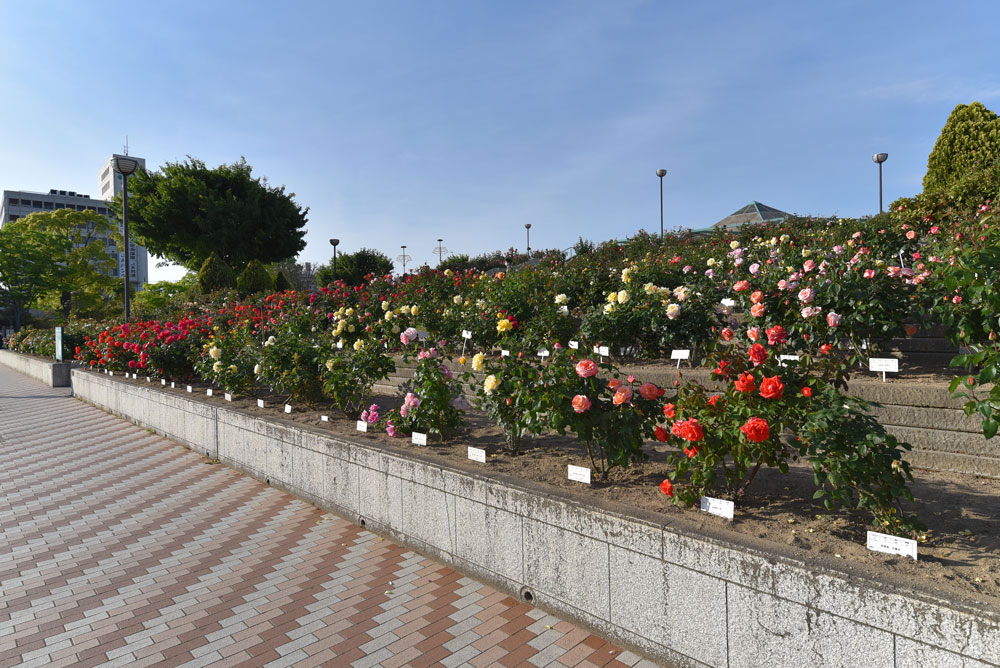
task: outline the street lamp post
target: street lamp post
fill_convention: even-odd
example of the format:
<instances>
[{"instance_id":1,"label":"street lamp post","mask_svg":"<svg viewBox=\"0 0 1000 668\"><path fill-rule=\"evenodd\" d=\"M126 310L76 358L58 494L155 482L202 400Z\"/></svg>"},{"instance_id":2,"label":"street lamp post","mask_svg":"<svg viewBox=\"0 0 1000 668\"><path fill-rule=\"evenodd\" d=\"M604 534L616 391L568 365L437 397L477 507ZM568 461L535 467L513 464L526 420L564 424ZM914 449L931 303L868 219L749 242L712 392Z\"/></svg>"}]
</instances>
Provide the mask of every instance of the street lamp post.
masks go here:
<instances>
[{"instance_id":1,"label":"street lamp post","mask_svg":"<svg viewBox=\"0 0 1000 668\"><path fill-rule=\"evenodd\" d=\"M337 247L340 241L339 239L330 239L329 241L333 248L333 272L334 280L336 280L337 251Z\"/></svg>"},{"instance_id":2,"label":"street lamp post","mask_svg":"<svg viewBox=\"0 0 1000 668\"><path fill-rule=\"evenodd\" d=\"M402 264L402 274L406 275L406 263L409 258L406 253L407 245L401 245L402 253L399 259L401 260Z\"/></svg>"},{"instance_id":3,"label":"street lamp post","mask_svg":"<svg viewBox=\"0 0 1000 668\"><path fill-rule=\"evenodd\" d=\"M524 226L526 230L526 254L529 260L530 258L530 251L531 253L530 244L530 232L531 224L527 222Z\"/></svg>"},{"instance_id":4,"label":"street lamp post","mask_svg":"<svg viewBox=\"0 0 1000 668\"><path fill-rule=\"evenodd\" d=\"M113 170L121 175L123 180L122 197L122 222L125 259L124 268L124 306L125 322L128 323L130 319L130 256L128 222L128 177L138 169L139 164L138 160L127 156L114 155L112 162Z\"/></svg>"},{"instance_id":5,"label":"street lamp post","mask_svg":"<svg viewBox=\"0 0 1000 668\"><path fill-rule=\"evenodd\" d=\"M885 153L878 153L872 156L873 161L878 164L879 176L879 205L880 213L884 212L883 211L882 186L882 165L886 160L889 154Z\"/></svg>"},{"instance_id":6,"label":"street lamp post","mask_svg":"<svg viewBox=\"0 0 1000 668\"><path fill-rule=\"evenodd\" d=\"M664 225L663 202L663 177L667 174L667 170L663 169L657 169L655 174L659 177L660 187L660 233L661 239L664 235Z\"/></svg>"}]
</instances>

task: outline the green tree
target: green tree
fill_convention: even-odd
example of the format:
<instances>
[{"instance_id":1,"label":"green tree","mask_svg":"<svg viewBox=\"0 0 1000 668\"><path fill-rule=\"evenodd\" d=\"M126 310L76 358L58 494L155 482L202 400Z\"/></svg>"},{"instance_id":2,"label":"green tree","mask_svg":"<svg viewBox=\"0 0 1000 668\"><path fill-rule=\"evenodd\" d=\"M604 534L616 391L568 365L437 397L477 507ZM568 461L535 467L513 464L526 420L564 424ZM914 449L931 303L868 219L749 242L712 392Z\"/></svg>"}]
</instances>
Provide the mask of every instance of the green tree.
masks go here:
<instances>
[{"instance_id":1,"label":"green tree","mask_svg":"<svg viewBox=\"0 0 1000 668\"><path fill-rule=\"evenodd\" d=\"M377 250L363 248L352 254L339 254L337 261L337 270L334 275L332 265L321 266L317 271L316 276L317 284L324 286L337 280L342 280L349 285L355 286L363 283L367 275L372 274L379 276L391 273L393 266L392 261L384 254Z\"/></svg>"},{"instance_id":2,"label":"green tree","mask_svg":"<svg viewBox=\"0 0 1000 668\"><path fill-rule=\"evenodd\" d=\"M928 168L923 181L925 191L948 190L978 172L993 171L1000 160L1000 117L978 101L968 105L958 105L951 113L928 159Z\"/></svg>"},{"instance_id":3,"label":"green tree","mask_svg":"<svg viewBox=\"0 0 1000 668\"><path fill-rule=\"evenodd\" d=\"M294 200L294 193L285 193L284 187L271 187L265 178L252 178L252 168L242 157L239 162L210 169L201 161L189 156L185 162L167 163L157 172L138 172L129 180L129 222L135 236L150 252L196 270L213 251L238 272L253 258L270 263L294 256L305 247L304 230L308 208L303 209ZM120 195L113 204L121 211Z\"/></svg>"},{"instance_id":4,"label":"green tree","mask_svg":"<svg viewBox=\"0 0 1000 668\"><path fill-rule=\"evenodd\" d=\"M138 320L143 319L175 320L180 312L185 310L185 303L200 293L197 274L189 272L176 281L164 281L146 284L141 291L134 294L132 298L133 317Z\"/></svg>"},{"instance_id":5,"label":"green tree","mask_svg":"<svg viewBox=\"0 0 1000 668\"><path fill-rule=\"evenodd\" d=\"M198 281L203 295L220 289L235 288L237 284L237 278L233 271L226 262L213 252L206 258L198 272Z\"/></svg>"},{"instance_id":6,"label":"green tree","mask_svg":"<svg viewBox=\"0 0 1000 668\"><path fill-rule=\"evenodd\" d=\"M240 294L244 296L266 292L270 292L273 287L273 282L271 277L264 265L258 260L251 260L240 274L237 280L237 289Z\"/></svg>"},{"instance_id":7,"label":"green tree","mask_svg":"<svg viewBox=\"0 0 1000 668\"><path fill-rule=\"evenodd\" d=\"M12 310L14 328L20 329L26 309L37 299L47 291L61 289L69 272L61 261L72 248L68 239L49 231L22 223L23 218L4 225L0 230L0 299Z\"/></svg>"},{"instance_id":8,"label":"green tree","mask_svg":"<svg viewBox=\"0 0 1000 668\"><path fill-rule=\"evenodd\" d=\"M36 212L15 221L17 230L43 232L60 240L58 247L62 249L51 260L60 265L56 273L62 278L56 283L41 291L35 299L40 307L60 311L63 321L67 321L72 311L99 311L122 284L122 279L112 277L111 272L118 265L107 251L109 243L121 250L122 240L116 225L103 216L93 211L78 211L67 209L59 209L51 212Z\"/></svg>"},{"instance_id":9,"label":"green tree","mask_svg":"<svg viewBox=\"0 0 1000 668\"><path fill-rule=\"evenodd\" d=\"M279 270L275 276L274 283L274 288L275 292L283 292L292 289L292 286L288 279L285 275L283 271Z\"/></svg>"}]
</instances>

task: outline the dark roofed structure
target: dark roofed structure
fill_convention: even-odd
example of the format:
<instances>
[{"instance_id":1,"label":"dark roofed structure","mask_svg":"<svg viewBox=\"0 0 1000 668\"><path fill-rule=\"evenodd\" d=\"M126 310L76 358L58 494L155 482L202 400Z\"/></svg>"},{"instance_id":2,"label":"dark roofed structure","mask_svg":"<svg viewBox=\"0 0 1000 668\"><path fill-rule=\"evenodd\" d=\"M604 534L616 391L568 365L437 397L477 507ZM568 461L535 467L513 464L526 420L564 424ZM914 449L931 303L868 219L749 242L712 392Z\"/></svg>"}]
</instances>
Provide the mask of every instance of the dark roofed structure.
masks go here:
<instances>
[{"instance_id":1,"label":"dark roofed structure","mask_svg":"<svg viewBox=\"0 0 1000 668\"><path fill-rule=\"evenodd\" d=\"M760 203L756 201L752 201L751 203L726 217L712 225L713 228L724 227L737 227L747 223L777 222L782 221L792 216L787 213Z\"/></svg>"}]
</instances>

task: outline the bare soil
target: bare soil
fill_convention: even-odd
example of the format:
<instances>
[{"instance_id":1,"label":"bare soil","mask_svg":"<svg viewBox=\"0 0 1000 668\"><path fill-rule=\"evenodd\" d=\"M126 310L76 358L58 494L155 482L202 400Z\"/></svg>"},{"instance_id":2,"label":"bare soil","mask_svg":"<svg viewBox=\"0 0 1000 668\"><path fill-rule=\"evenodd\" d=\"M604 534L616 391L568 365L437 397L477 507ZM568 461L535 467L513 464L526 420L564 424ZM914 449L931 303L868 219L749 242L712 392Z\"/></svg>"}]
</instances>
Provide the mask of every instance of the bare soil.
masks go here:
<instances>
[{"instance_id":1,"label":"bare soil","mask_svg":"<svg viewBox=\"0 0 1000 668\"><path fill-rule=\"evenodd\" d=\"M369 445L434 457L453 467L520 478L558 488L570 496L624 513L634 508L642 515L716 536L728 536L735 541L851 575L882 581L892 586L1000 612L1000 480L921 470L914 470L913 503L905 505L929 527L919 544L919 561L866 550L866 531L870 529L870 516L860 512L842 510L831 512L811 500L815 490L810 467L794 463L788 475L765 467L755 479L747 497L738 502L733 522L674 504L657 489L670 470L664 459L670 448L654 441L644 446L648 460L629 469L612 471L608 481L596 480L589 486L567 480L567 465L591 466L584 448L571 438L549 435L525 442L519 455L513 456L503 451L503 433L478 411L467 412L464 430L445 441L417 447L406 438L391 438L381 432L358 433L354 420L328 408L294 405L291 414L284 413L284 398L269 392L255 397L238 396L226 403L221 390L207 398L204 384L192 383L195 392L189 395L184 386L159 388L279 420L288 420ZM467 460L467 446L482 448L488 453L486 466ZM377 396L372 399L384 412L401 404L400 396ZM938 380L942 374L926 374L921 381ZM257 398L265 398L265 409L257 408ZM146 384L142 378L125 382Z\"/></svg>"}]
</instances>

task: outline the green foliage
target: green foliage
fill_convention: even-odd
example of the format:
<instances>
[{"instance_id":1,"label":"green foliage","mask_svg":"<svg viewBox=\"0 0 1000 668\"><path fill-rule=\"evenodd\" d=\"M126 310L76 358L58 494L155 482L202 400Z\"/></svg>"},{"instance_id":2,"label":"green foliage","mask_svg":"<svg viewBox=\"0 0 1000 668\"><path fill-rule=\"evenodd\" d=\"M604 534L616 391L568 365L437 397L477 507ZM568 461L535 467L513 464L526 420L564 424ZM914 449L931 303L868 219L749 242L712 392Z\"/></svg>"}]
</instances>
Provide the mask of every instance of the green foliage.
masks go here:
<instances>
[{"instance_id":1,"label":"green foliage","mask_svg":"<svg viewBox=\"0 0 1000 668\"><path fill-rule=\"evenodd\" d=\"M275 292L283 292L292 289L292 286L284 272L279 270L275 276L274 283L274 288Z\"/></svg>"},{"instance_id":2,"label":"green foliage","mask_svg":"<svg viewBox=\"0 0 1000 668\"><path fill-rule=\"evenodd\" d=\"M438 357L435 348L420 351L406 401L401 409L392 411L387 418L396 429L404 433L418 432L447 438L460 426L463 412L460 399L460 387L445 363Z\"/></svg>"},{"instance_id":3,"label":"green foliage","mask_svg":"<svg viewBox=\"0 0 1000 668\"><path fill-rule=\"evenodd\" d=\"M262 262L258 260L251 260L240 274L236 283L237 290L241 295L246 296L269 292L273 289L273 282L270 275Z\"/></svg>"},{"instance_id":4,"label":"green foliage","mask_svg":"<svg viewBox=\"0 0 1000 668\"><path fill-rule=\"evenodd\" d=\"M202 294L209 294L217 290L235 288L237 283L235 275L228 264L213 252L206 258L198 272L198 281Z\"/></svg>"},{"instance_id":5,"label":"green foliage","mask_svg":"<svg viewBox=\"0 0 1000 668\"><path fill-rule=\"evenodd\" d=\"M59 261L69 253L73 244L69 238L39 226L32 225L29 216L6 224L0 230L0 300L12 309L15 329L20 328L26 309L39 297L49 291L58 291L65 287L71 272L68 266Z\"/></svg>"},{"instance_id":6,"label":"green foliage","mask_svg":"<svg viewBox=\"0 0 1000 668\"><path fill-rule=\"evenodd\" d=\"M466 254L458 254L449 256L439 263L436 270L443 271L450 268L453 271L464 271L472 267L469 256Z\"/></svg>"},{"instance_id":7,"label":"green foliage","mask_svg":"<svg viewBox=\"0 0 1000 668\"><path fill-rule=\"evenodd\" d=\"M485 412L504 432L507 452L518 454L522 439L529 435L542 433L547 430L548 422L546 393L539 391L543 384L543 363L536 357L515 355L501 356L478 353L471 360L471 371L484 375L483 379L467 371L462 377L476 395L476 406Z\"/></svg>"},{"instance_id":8,"label":"green foliage","mask_svg":"<svg viewBox=\"0 0 1000 668\"><path fill-rule=\"evenodd\" d=\"M270 262L292 257L304 248L304 227L308 210L295 203L293 193L285 193L284 187L271 187L265 179L251 177L252 167L244 160L210 169L202 161L189 157L185 162L167 163L156 172L138 172L129 179L129 223L136 238L151 252L193 269L200 266L213 252L239 271L252 259ZM116 203L120 210L120 195Z\"/></svg>"},{"instance_id":9,"label":"green foliage","mask_svg":"<svg viewBox=\"0 0 1000 668\"><path fill-rule=\"evenodd\" d=\"M333 349L331 356L320 368L320 376L326 395L332 399L333 406L341 410L351 419L357 419L370 400L373 385L386 377L396 369L393 359L376 343L359 339L353 346L353 351Z\"/></svg>"},{"instance_id":10,"label":"green foliage","mask_svg":"<svg viewBox=\"0 0 1000 668\"><path fill-rule=\"evenodd\" d=\"M194 364L194 369L201 378L223 388L228 392L233 393L249 394L255 390L256 380L253 371L260 345L249 326L243 325L215 332L203 346L200 356Z\"/></svg>"},{"instance_id":11,"label":"green foliage","mask_svg":"<svg viewBox=\"0 0 1000 668\"><path fill-rule=\"evenodd\" d=\"M302 334L310 331L313 326L307 313L292 311L278 322L274 322L263 332L268 335L259 353L259 362L255 370L258 379L264 384L285 395L289 401L300 401L312 407L322 396L322 387L317 371L320 363L325 360L309 336Z\"/></svg>"},{"instance_id":12,"label":"green foliage","mask_svg":"<svg viewBox=\"0 0 1000 668\"><path fill-rule=\"evenodd\" d=\"M363 248L353 253L338 254L336 272L335 274L331 265L320 267L316 273L316 280L319 285L329 285L340 279L350 286L363 285L367 276L372 275L377 277L392 273L393 264L389 257L378 250Z\"/></svg>"},{"instance_id":13,"label":"green foliage","mask_svg":"<svg viewBox=\"0 0 1000 668\"><path fill-rule=\"evenodd\" d=\"M949 190L974 173L995 166L1000 160L1000 117L978 101L969 105L959 104L951 113L928 159L928 167L923 183L925 191Z\"/></svg>"},{"instance_id":14,"label":"green foliage","mask_svg":"<svg viewBox=\"0 0 1000 668\"><path fill-rule=\"evenodd\" d=\"M132 298L132 309L134 318L141 320L174 320L187 311L192 301L201 294L197 273L189 272L176 281L161 281L144 285L142 290L135 293Z\"/></svg>"}]
</instances>

